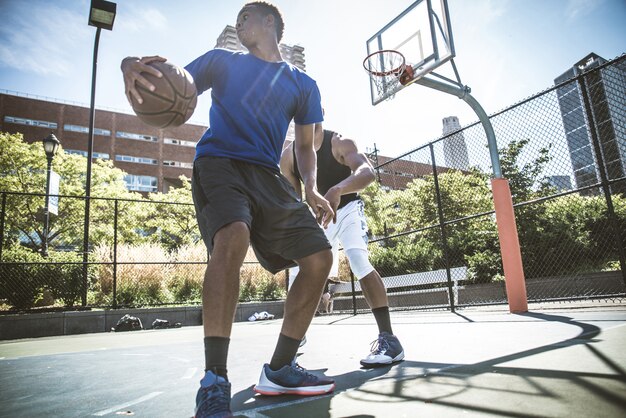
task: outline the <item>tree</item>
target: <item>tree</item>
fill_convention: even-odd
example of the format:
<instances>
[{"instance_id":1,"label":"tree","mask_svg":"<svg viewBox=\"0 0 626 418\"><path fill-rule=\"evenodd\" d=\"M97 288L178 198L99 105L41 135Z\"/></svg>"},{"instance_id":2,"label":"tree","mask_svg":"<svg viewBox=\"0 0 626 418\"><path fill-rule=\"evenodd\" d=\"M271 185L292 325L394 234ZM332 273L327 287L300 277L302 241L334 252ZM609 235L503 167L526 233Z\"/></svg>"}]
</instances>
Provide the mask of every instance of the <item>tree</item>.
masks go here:
<instances>
[{"instance_id":1,"label":"tree","mask_svg":"<svg viewBox=\"0 0 626 418\"><path fill-rule=\"evenodd\" d=\"M184 245L190 245L194 244L200 240L199 231L195 214L195 209L192 201L191 186L190 179L184 176L180 176L182 186L178 188L171 188L166 194L158 193L150 193L149 200L155 203L149 206L151 208L146 220L146 224L150 229L156 232L150 236L151 240L166 246L170 250L176 249Z\"/></svg>"},{"instance_id":2,"label":"tree","mask_svg":"<svg viewBox=\"0 0 626 418\"><path fill-rule=\"evenodd\" d=\"M8 242L16 243L20 241L33 250L40 251L43 240L43 208L45 204L46 170L47 161L41 143L27 144L21 134L0 133L0 191L4 192L23 193L7 195L7 204L5 218L5 234L8 238ZM66 196L59 199L58 216L50 216L48 242L50 246L73 248L80 247L83 238L84 218L84 196L86 172L86 157L67 154L61 148L53 160L52 169L61 176L59 194ZM118 199L141 199L141 195L128 191L123 180L125 173L121 170L114 167L110 161L96 160L92 166L92 201L90 213L91 230L90 243L93 244L104 241L110 241L113 235L113 201L97 198ZM118 229L123 235L141 239L135 232L137 210L131 203L125 203L128 207L119 212ZM42 194L39 196L29 195L29 193Z\"/></svg>"}]
</instances>

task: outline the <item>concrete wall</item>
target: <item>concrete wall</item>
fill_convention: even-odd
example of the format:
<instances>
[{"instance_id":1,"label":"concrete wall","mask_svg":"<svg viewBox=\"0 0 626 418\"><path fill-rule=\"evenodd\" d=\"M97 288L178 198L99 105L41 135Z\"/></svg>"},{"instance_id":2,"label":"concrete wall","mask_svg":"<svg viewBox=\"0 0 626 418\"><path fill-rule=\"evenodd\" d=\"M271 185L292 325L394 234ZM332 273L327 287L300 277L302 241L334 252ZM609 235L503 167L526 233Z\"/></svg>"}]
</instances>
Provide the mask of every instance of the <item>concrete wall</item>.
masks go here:
<instances>
[{"instance_id":1,"label":"concrete wall","mask_svg":"<svg viewBox=\"0 0 626 418\"><path fill-rule=\"evenodd\" d=\"M144 329L150 329L155 318L166 320L173 324L179 322L184 326L202 325L202 319L201 306L185 307L180 307L107 310L74 311L51 313L37 313L6 315L0 315L0 340L8 340L24 338L106 332L110 331L124 315L129 314L140 319ZM235 316L235 322L247 321L250 316L256 312L266 311L272 314L277 318L282 318L284 301L272 301L270 302L261 302L239 303Z\"/></svg>"}]
</instances>

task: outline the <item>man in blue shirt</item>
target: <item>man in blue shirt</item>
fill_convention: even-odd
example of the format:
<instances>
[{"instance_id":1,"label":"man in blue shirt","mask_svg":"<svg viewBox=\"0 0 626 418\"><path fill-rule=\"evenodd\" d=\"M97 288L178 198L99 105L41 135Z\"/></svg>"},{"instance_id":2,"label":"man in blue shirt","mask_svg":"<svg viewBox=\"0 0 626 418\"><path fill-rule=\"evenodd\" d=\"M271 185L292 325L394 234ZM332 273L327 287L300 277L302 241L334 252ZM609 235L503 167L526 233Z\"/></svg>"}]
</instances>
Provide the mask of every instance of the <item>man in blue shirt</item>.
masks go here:
<instances>
[{"instance_id":1,"label":"man in blue shirt","mask_svg":"<svg viewBox=\"0 0 626 418\"><path fill-rule=\"evenodd\" d=\"M302 71L283 61L278 46L285 26L277 7L262 1L255 1L245 5L237 15L237 36L250 53L243 53L217 49L200 56L185 67L193 77L198 93L211 89L210 127L197 144L192 183L192 190L200 232L210 254L203 285L203 313L206 371L196 398L196 417L230 417L230 392L226 364L232 324L238 298L240 270L249 245L253 247L260 263L273 274L297 263L302 279L290 291L285 304L284 321L275 351L269 364L264 365L256 392L271 395L283 394L317 395L333 391L334 380L308 373L294 362L298 347L312 319L332 262L331 247L318 223L326 227L335 216L329 203L316 189L316 155L313 149L314 124L323 120L319 91L315 82ZM314 214L298 199L288 181L279 172L279 159L289 123L295 121L295 152L303 179L307 201ZM140 73L149 73L159 77L160 72L147 64L164 59L160 57L128 57L122 63L127 97L141 100L136 82L151 90L155 87Z\"/></svg>"}]
</instances>

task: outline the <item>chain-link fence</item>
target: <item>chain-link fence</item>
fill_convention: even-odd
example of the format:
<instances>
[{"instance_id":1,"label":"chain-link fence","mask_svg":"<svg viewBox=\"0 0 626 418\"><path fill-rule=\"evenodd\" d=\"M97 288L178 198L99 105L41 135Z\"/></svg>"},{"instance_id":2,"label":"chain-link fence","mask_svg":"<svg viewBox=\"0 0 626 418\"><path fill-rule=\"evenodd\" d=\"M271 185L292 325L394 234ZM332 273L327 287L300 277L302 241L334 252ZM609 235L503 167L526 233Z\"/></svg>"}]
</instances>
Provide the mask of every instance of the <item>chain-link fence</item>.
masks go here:
<instances>
[{"instance_id":1,"label":"chain-link fence","mask_svg":"<svg viewBox=\"0 0 626 418\"><path fill-rule=\"evenodd\" d=\"M510 182L529 301L566 300L598 298L624 300L626 293L625 260L626 228L626 60L624 56L561 83L492 116L503 175ZM207 254L199 238L192 203L120 199L91 198L89 245L85 256L83 240L85 199L80 196L58 196L58 216L52 216L46 233L42 218L45 195L0 192L0 310L29 309L38 306L121 307L200 303ZM477 122L394 159L379 157L376 166L378 181L362 193L368 218L370 260L385 281L391 309L453 309L457 307L506 303L506 292L490 183L491 161L484 129ZM286 296L286 273L271 275L262 269L250 251L242 269L240 300L276 300ZM369 309L340 251L340 283L333 299L334 312L351 312ZM50 250L44 259L39 252L45 239Z\"/></svg>"},{"instance_id":2,"label":"chain-link fence","mask_svg":"<svg viewBox=\"0 0 626 418\"><path fill-rule=\"evenodd\" d=\"M85 213L84 196L58 195L58 216L50 215L47 233L42 218L45 195L38 194L1 192L0 198L0 310L35 310L74 307L108 307L117 308L201 303L202 285L207 259L206 248L200 240L193 204L189 203L123 199L91 198L89 221L90 229L87 252L83 251L84 247L83 237ZM285 297L285 273L272 275L261 268L252 251L248 252L241 272L240 301L277 300ZM49 250L47 256L42 256L45 241Z\"/></svg>"},{"instance_id":3,"label":"chain-link fence","mask_svg":"<svg viewBox=\"0 0 626 418\"><path fill-rule=\"evenodd\" d=\"M497 138L503 176L508 179L513 200L529 301L593 299L623 299L626 294L625 260L626 224L626 55L579 75L489 117ZM400 309L453 308L460 306L506 303L507 299L490 183L491 163L486 136L481 124L475 123L394 159L377 158L378 188L364 193L372 237L370 244L371 258L387 286L390 306ZM352 311L368 308L360 292L355 299L342 293L335 299L335 310Z\"/></svg>"}]
</instances>

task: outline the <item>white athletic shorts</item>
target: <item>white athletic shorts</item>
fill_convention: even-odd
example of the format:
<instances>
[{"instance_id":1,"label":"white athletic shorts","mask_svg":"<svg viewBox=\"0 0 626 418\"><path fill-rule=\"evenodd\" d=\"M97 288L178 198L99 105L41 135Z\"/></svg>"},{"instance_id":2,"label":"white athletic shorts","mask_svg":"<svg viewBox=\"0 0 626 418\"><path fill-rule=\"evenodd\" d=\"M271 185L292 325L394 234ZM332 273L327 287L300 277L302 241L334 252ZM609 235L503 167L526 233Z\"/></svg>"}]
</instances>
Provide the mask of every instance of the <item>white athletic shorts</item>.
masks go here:
<instances>
[{"instance_id":1,"label":"white athletic shorts","mask_svg":"<svg viewBox=\"0 0 626 418\"><path fill-rule=\"evenodd\" d=\"M341 208L337 211L337 220L335 224L331 222L327 229L324 230L326 237L332 246L333 258L333 262L329 277L338 277L339 273L339 262L338 251L340 243L344 251L354 249L364 250L366 255L368 247L367 224L364 209L364 204L362 200L358 199L350 202L345 206ZM298 267L290 268L290 286L299 271Z\"/></svg>"}]
</instances>

